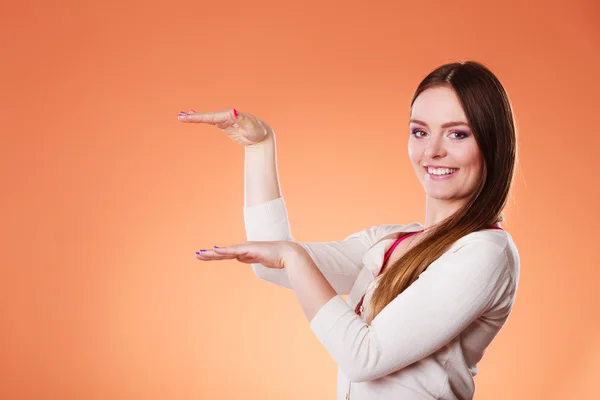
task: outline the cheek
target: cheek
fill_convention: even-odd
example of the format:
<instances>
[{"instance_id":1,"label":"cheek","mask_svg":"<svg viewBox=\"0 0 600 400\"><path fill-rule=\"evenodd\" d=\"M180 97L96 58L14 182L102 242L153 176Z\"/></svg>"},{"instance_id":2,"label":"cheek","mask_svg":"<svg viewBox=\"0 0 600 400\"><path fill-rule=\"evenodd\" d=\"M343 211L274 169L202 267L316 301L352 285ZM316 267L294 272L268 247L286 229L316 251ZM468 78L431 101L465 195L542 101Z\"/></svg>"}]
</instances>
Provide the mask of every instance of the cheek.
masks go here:
<instances>
[{"instance_id":1,"label":"cheek","mask_svg":"<svg viewBox=\"0 0 600 400\"><path fill-rule=\"evenodd\" d=\"M413 164L418 164L421 158L422 150L413 140L409 140L408 145L408 154L409 158Z\"/></svg>"},{"instance_id":2,"label":"cheek","mask_svg":"<svg viewBox=\"0 0 600 400\"><path fill-rule=\"evenodd\" d=\"M461 152L460 157L462 160L462 164L467 167L478 175L481 173L482 168L483 164L482 155L479 150L477 146L472 146L472 147L464 149L465 151Z\"/></svg>"}]
</instances>

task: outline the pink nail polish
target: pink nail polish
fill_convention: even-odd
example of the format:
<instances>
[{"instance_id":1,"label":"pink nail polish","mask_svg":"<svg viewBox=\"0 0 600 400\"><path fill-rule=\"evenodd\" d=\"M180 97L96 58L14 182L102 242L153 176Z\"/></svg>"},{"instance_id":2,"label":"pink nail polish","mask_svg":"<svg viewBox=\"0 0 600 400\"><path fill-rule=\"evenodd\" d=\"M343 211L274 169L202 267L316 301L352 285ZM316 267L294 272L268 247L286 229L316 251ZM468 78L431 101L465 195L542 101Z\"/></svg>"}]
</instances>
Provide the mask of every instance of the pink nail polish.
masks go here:
<instances>
[{"instance_id":1,"label":"pink nail polish","mask_svg":"<svg viewBox=\"0 0 600 400\"><path fill-rule=\"evenodd\" d=\"M237 116L239 115L237 110L234 108L233 110L235 117L239 117Z\"/></svg>"},{"instance_id":2,"label":"pink nail polish","mask_svg":"<svg viewBox=\"0 0 600 400\"><path fill-rule=\"evenodd\" d=\"M196 111L192 109L190 109L190 112L194 112L195 114Z\"/></svg>"}]
</instances>

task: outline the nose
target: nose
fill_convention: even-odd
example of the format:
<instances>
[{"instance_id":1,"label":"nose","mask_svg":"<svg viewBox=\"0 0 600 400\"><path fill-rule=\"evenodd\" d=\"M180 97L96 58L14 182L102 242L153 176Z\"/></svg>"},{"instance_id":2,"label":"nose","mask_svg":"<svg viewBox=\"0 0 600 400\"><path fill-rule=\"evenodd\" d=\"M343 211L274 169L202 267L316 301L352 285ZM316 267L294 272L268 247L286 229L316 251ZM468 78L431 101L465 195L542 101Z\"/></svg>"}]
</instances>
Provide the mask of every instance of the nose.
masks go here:
<instances>
[{"instance_id":1,"label":"nose","mask_svg":"<svg viewBox=\"0 0 600 400\"><path fill-rule=\"evenodd\" d=\"M442 157L446 155L446 151L444 147L443 139L443 135L432 135L427 141L425 151L424 153L426 157L431 159L438 158Z\"/></svg>"}]
</instances>

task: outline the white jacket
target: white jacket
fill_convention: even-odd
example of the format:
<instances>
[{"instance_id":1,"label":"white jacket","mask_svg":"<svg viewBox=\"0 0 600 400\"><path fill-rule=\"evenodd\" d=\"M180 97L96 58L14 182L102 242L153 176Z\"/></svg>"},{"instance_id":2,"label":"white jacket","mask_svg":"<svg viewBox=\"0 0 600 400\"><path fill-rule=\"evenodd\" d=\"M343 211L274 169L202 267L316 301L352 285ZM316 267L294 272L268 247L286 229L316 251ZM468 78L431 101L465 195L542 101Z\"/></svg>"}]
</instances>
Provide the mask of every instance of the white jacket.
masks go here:
<instances>
[{"instance_id":1,"label":"white jacket","mask_svg":"<svg viewBox=\"0 0 600 400\"><path fill-rule=\"evenodd\" d=\"M298 243L306 249L317 266L338 294L318 310L310 323L311 328L338 365L337 400L344 400L349 391L351 400L423 399L460 400L472 399L474 394L474 377L477 373L477 365L489 345L505 323L513 307L518 284L520 263L517 248L510 235L504 230L488 229L470 234L456 241L451 248L429 266L414 283L387 305L369 326L353 309L366 292L364 304L368 306L377 274L382 266L385 253L402 233L425 229L419 222L407 225L387 224L356 232L341 241L318 243ZM248 241L292 240L285 200L281 197L262 204L244 208L245 227ZM270 269L258 264L251 265L258 278L292 289L285 270ZM347 303L340 295L349 294Z\"/></svg>"}]
</instances>

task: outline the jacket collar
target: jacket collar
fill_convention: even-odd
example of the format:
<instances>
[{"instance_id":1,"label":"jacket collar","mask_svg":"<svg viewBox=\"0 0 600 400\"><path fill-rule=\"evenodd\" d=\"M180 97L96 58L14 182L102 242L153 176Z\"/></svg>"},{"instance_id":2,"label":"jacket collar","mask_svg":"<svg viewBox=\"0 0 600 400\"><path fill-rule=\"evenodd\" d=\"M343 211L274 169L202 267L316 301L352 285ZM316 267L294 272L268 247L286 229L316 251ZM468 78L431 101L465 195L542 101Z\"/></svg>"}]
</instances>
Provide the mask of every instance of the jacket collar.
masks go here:
<instances>
[{"instance_id":1,"label":"jacket collar","mask_svg":"<svg viewBox=\"0 0 600 400\"><path fill-rule=\"evenodd\" d=\"M393 229L391 232L384 235L366 252L363 258L363 265L371 272L372 278L375 278L378 274L381 268L387 251L400 236L407 233L420 231L425 227L418 223L413 223L406 225L398 225L397 229Z\"/></svg>"}]
</instances>

